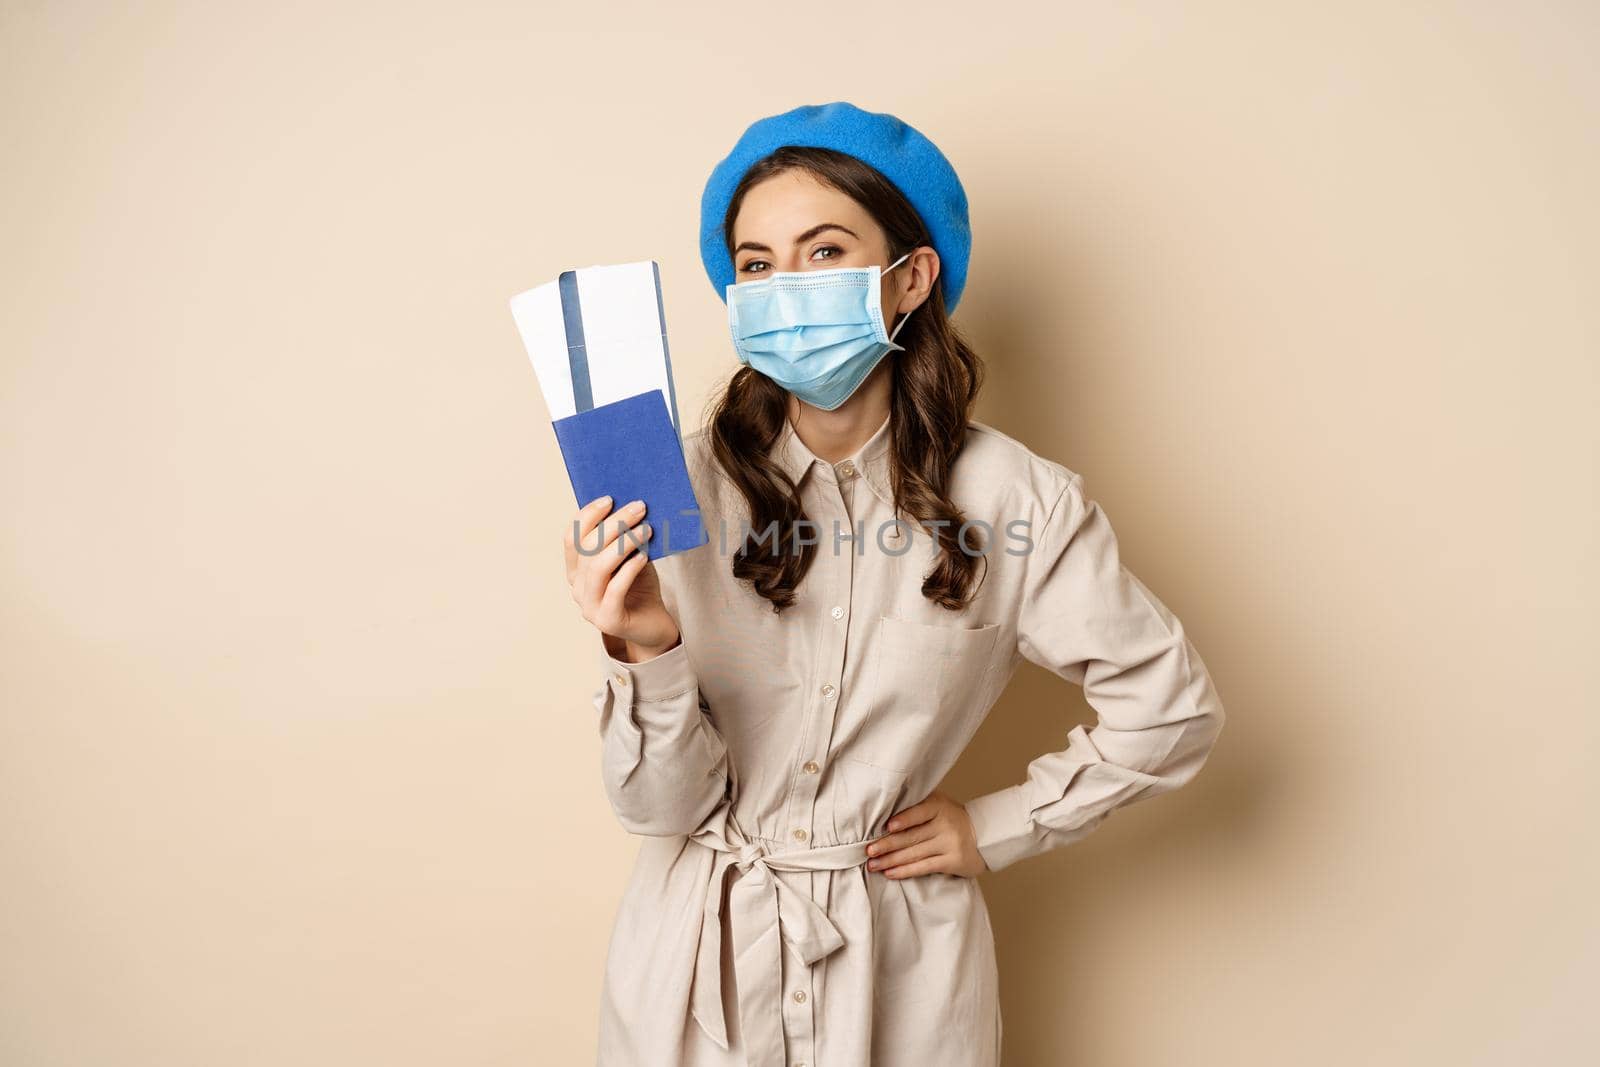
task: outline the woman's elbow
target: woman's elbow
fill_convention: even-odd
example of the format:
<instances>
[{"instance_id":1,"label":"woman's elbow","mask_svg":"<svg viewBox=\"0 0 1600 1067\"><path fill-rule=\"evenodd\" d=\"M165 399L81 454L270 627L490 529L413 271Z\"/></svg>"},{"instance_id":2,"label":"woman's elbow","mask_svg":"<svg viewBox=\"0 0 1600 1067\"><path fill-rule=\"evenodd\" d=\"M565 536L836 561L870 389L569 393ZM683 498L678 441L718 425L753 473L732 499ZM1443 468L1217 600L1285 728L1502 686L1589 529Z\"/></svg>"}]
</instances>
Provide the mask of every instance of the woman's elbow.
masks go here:
<instances>
[{"instance_id":1,"label":"woman's elbow","mask_svg":"<svg viewBox=\"0 0 1600 1067\"><path fill-rule=\"evenodd\" d=\"M699 828L726 797L726 779L717 768L697 782L662 782L648 783L632 781L608 788L609 799L620 825L630 833L643 836L673 836L690 834Z\"/></svg>"},{"instance_id":2,"label":"woman's elbow","mask_svg":"<svg viewBox=\"0 0 1600 1067\"><path fill-rule=\"evenodd\" d=\"M1208 760L1219 738L1226 720L1226 715L1221 703L1214 696L1201 702L1195 715L1186 720L1183 736L1170 757L1180 780L1180 784L1191 780L1201 769Z\"/></svg>"}]
</instances>

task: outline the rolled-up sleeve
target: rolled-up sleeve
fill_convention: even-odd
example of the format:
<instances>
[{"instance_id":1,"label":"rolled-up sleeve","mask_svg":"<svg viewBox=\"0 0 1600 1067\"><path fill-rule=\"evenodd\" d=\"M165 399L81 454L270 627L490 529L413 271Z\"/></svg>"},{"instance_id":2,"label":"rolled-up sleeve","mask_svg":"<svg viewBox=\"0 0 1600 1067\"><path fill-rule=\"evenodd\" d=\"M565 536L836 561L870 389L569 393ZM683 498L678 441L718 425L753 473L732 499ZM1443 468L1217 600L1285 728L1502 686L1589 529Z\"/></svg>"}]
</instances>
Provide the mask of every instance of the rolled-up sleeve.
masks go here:
<instances>
[{"instance_id":1,"label":"rolled-up sleeve","mask_svg":"<svg viewBox=\"0 0 1600 1067\"><path fill-rule=\"evenodd\" d=\"M659 836L691 833L724 800L728 779L727 746L707 715L692 664L682 643L648 660L636 664L617 659L607 651L603 637L596 634L606 680L594 696L602 745L602 774L607 795L622 826L632 833Z\"/></svg>"},{"instance_id":2,"label":"rolled-up sleeve","mask_svg":"<svg viewBox=\"0 0 1600 1067\"><path fill-rule=\"evenodd\" d=\"M1173 613L1122 564L1112 524L1098 504L1085 495L1082 475L1073 473L1033 537L1017 624L1018 650L1029 660L1080 686L1099 720L1091 729L1077 724L1067 734L1067 748L1039 756L1028 765L1025 781L967 801L980 852L991 871L1086 836L1115 808L1176 789L1194 777L1208 757L1225 720L1220 700L1201 658Z\"/></svg>"}]
</instances>

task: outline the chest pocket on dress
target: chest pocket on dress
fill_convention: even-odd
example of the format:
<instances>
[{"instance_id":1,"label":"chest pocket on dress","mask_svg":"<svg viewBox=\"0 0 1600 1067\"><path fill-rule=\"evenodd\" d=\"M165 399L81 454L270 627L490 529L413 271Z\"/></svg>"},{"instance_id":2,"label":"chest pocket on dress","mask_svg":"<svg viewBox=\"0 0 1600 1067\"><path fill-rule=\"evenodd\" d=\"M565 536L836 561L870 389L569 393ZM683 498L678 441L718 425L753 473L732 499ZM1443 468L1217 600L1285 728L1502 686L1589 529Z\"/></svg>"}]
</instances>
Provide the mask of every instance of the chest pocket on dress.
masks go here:
<instances>
[{"instance_id":1,"label":"chest pocket on dress","mask_svg":"<svg viewBox=\"0 0 1600 1067\"><path fill-rule=\"evenodd\" d=\"M947 735L963 728L980 709L976 706L986 691L1000 625L996 622L975 627L936 625L885 616L879 618L874 634L872 704L856 755L880 766L906 772L922 760Z\"/></svg>"}]
</instances>

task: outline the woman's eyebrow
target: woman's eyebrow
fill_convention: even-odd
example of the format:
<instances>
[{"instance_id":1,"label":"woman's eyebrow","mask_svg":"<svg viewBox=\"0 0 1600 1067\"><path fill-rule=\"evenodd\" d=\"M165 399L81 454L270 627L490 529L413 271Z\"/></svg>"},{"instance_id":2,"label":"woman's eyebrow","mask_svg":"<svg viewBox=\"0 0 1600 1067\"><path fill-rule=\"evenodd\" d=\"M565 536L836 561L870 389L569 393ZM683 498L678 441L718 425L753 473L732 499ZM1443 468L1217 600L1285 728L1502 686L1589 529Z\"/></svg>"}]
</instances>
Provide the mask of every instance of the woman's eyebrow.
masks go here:
<instances>
[{"instance_id":1,"label":"woman's eyebrow","mask_svg":"<svg viewBox=\"0 0 1600 1067\"><path fill-rule=\"evenodd\" d=\"M853 237L860 237L854 232L840 224L825 222L812 227L797 237L794 243L800 245L822 233L831 229L839 230ZM743 241L734 250L735 255L741 251L748 250L771 253L772 249L766 245L751 241Z\"/></svg>"}]
</instances>

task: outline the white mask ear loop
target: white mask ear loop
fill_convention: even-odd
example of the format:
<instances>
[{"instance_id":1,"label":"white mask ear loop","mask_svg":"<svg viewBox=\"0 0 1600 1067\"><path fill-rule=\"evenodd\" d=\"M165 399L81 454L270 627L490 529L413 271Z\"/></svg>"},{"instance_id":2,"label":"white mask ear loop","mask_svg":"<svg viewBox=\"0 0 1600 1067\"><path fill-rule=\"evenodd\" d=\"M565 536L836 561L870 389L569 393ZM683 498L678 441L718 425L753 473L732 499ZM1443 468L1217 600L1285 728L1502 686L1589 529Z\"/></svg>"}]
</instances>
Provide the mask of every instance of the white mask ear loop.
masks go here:
<instances>
[{"instance_id":1,"label":"white mask ear loop","mask_svg":"<svg viewBox=\"0 0 1600 1067\"><path fill-rule=\"evenodd\" d=\"M911 312L907 311L902 317L900 321L890 333L889 338L890 343L894 343L895 337L908 319Z\"/></svg>"},{"instance_id":2,"label":"white mask ear loop","mask_svg":"<svg viewBox=\"0 0 1600 1067\"><path fill-rule=\"evenodd\" d=\"M889 343L894 343L895 337L903 326L911 313L909 311L902 316L900 321L889 334ZM911 253L907 252L884 272L885 274L895 269L909 257Z\"/></svg>"}]
</instances>

